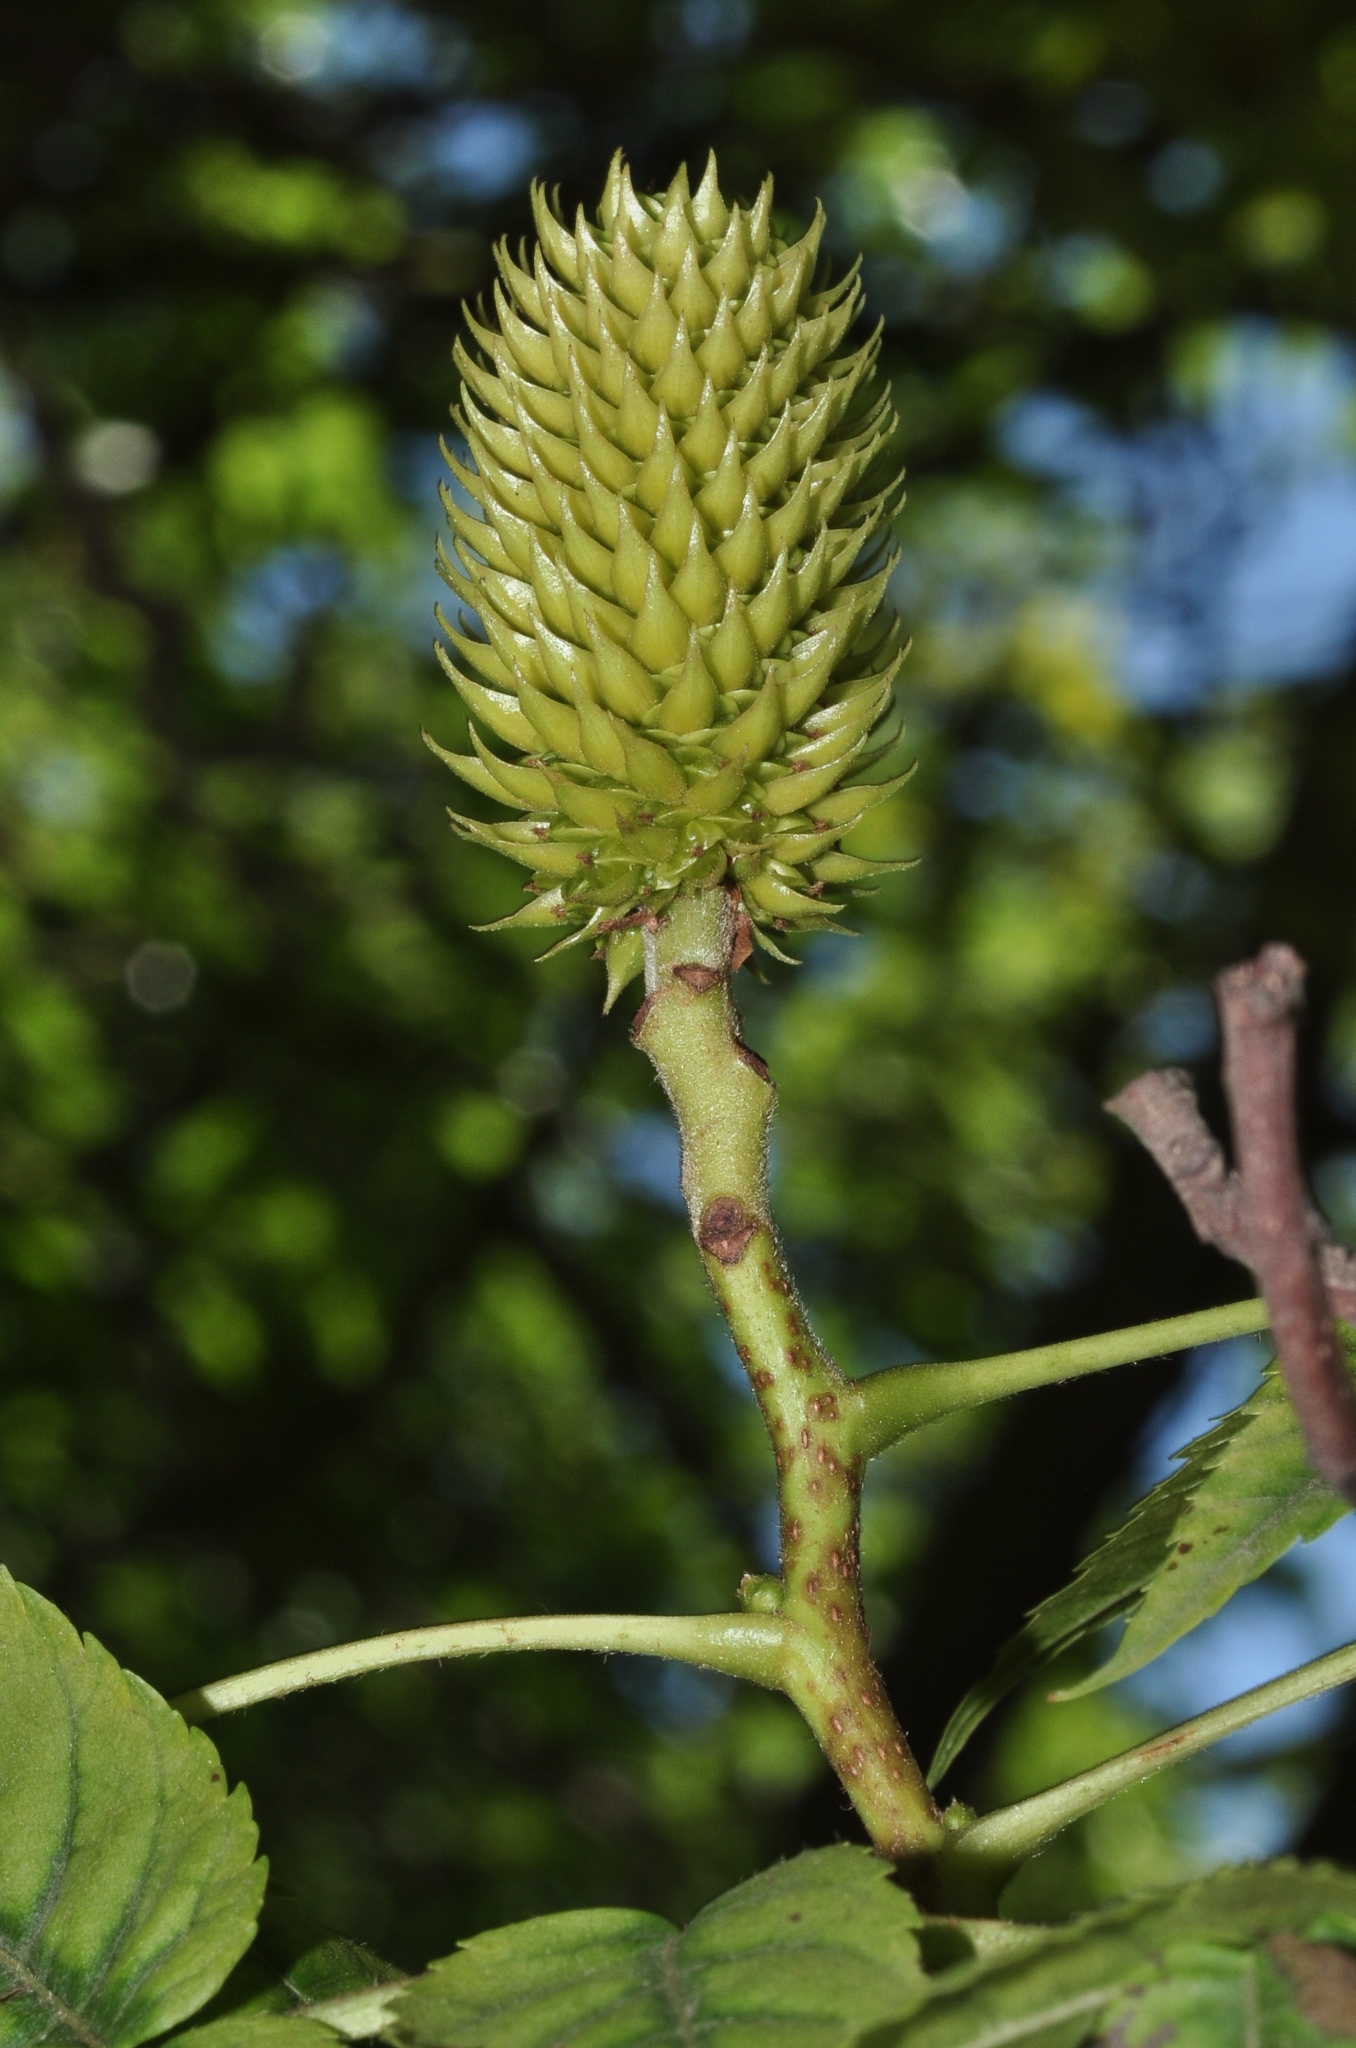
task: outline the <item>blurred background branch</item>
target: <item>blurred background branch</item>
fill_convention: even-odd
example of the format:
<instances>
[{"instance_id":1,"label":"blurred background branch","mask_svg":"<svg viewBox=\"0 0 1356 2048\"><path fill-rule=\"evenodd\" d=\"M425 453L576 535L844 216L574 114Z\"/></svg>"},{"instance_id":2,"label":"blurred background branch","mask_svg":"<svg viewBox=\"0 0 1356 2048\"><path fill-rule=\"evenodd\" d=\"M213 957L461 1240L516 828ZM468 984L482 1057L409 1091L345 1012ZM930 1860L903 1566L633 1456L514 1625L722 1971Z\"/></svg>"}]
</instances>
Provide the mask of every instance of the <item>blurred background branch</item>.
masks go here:
<instances>
[{"instance_id":1,"label":"blurred background branch","mask_svg":"<svg viewBox=\"0 0 1356 2048\"><path fill-rule=\"evenodd\" d=\"M513 878L445 833L442 783L417 731L463 746L459 713L430 656L434 498L459 300L489 287L491 238L526 233L529 174L592 194L616 144L655 182L714 145L735 191L773 169L789 225L825 198L839 265L863 248L912 472L896 595L915 638L899 691L920 773L860 829L854 851L926 857L880 890L857 940L824 939L745 1006L784 1106L776 1199L817 1320L848 1371L1059 1342L1231 1301L1237 1273L1191 1237L1150 1163L1113 1144L1096 1104L1148 1063L1196 1066L1213 1116L1211 973L1277 934L1311 961L1300 1136L1333 1229L1356 1231L1356 967L1349 896L1356 740L1356 347L1356 38L1344 9L976 0L811 7L802 0L77 0L6 12L0 212L4 694L0 697L0 1556L165 1690L363 1634L515 1612L726 1608L742 1571L775 1566L772 1492L758 1420L704 1293L680 1209L675 1135L618 1018L599 1024L594 969L465 930L514 906ZM683 1914L775 1854L849 1830L852 1818L786 1703L676 1667L543 1658L390 1673L222 1724L225 1755L256 1795L281 1897L412 1962L478 1927L597 1899ZM874 1640L925 1749L999 1644L1181 1442L1248 1389L1261 1347L1241 1338L921 1430L873 1469L863 1534ZM1073 1828L1022 1881L1049 1910L1292 1841L1349 1852L1356 1772L1333 1698L1249 1734ZM1350 1522L1295 1555L1127 1687L1057 1708L1020 1699L957 1777L978 1804L1028 1794L1356 1634Z\"/></svg>"}]
</instances>

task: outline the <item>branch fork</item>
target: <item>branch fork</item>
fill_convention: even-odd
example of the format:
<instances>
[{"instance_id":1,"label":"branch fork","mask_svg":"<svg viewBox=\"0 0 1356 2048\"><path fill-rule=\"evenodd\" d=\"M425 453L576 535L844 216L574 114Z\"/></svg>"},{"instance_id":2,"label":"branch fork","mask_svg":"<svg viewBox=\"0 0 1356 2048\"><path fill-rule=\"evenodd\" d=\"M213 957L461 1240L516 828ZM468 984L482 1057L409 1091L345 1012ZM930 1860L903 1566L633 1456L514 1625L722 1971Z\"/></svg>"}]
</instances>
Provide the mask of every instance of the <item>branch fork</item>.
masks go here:
<instances>
[{"instance_id":1,"label":"branch fork","mask_svg":"<svg viewBox=\"0 0 1356 2048\"><path fill-rule=\"evenodd\" d=\"M1336 1243L1307 1196L1301 1172L1295 1113L1296 1022L1302 1006L1306 966L1293 948L1276 943L1218 975L1214 985L1223 1041L1223 1079L1230 1112L1235 1162L1233 1169L1202 1117L1190 1075L1181 1068L1144 1073L1105 1105L1141 1139L1177 1194L1199 1238L1251 1269L1264 1296L1283 1374L1317 1474L1356 1506L1356 1393L1334 1317L1356 1325L1356 1254Z\"/></svg>"}]
</instances>

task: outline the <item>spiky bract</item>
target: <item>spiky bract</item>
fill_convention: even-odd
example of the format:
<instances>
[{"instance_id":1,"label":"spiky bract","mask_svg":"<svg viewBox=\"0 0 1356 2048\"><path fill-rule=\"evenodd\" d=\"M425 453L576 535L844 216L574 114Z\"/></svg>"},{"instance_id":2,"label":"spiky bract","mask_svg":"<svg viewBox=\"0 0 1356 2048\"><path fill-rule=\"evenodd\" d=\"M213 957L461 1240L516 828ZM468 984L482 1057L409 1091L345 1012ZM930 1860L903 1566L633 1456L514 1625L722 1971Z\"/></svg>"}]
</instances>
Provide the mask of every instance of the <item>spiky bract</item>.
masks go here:
<instances>
[{"instance_id":1,"label":"spiky bract","mask_svg":"<svg viewBox=\"0 0 1356 2048\"><path fill-rule=\"evenodd\" d=\"M722 199L713 157L695 194L683 169L662 196L637 195L620 153L610 168L599 217L567 231L540 186L532 194L540 242L530 263L497 249L496 325L467 313L476 349L457 343L463 405L454 409L475 466L446 453L460 491L443 488L456 559L439 550L441 573L483 630L441 622L456 653L438 652L474 718L516 758L493 752L472 724L472 757L435 749L469 785L526 816L500 825L454 816L456 829L529 867L531 902L500 924L565 928L564 945L593 935L608 951L609 1002L641 964L640 924L683 891L735 884L759 934L831 927L849 886L881 867L840 851L839 839L898 784L839 786L875 757L900 655L883 595L893 558L879 532L896 499L898 475L873 488L869 476L895 425L888 394L873 385L879 336L844 346L862 299L855 271L827 289L814 279L824 214L789 247L772 230L770 180L747 211Z\"/></svg>"}]
</instances>

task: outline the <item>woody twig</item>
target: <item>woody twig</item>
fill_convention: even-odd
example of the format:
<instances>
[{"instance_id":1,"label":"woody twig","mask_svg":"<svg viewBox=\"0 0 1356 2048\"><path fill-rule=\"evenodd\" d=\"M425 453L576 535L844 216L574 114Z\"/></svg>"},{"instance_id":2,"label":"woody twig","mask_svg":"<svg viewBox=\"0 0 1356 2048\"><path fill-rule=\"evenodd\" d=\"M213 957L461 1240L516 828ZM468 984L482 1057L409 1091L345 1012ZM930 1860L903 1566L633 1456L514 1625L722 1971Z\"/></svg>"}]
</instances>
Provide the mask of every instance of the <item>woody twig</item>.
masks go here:
<instances>
[{"instance_id":1,"label":"woody twig","mask_svg":"<svg viewBox=\"0 0 1356 2048\"><path fill-rule=\"evenodd\" d=\"M1223 1079L1230 1112L1235 1163L1232 1170L1200 1113L1191 1076L1179 1068L1144 1073L1105 1106L1141 1139L1177 1193L1199 1238L1251 1269L1268 1308L1280 1364L1316 1473L1356 1506L1356 1393L1333 1317L1356 1324L1356 1254L1335 1242L1308 1198L1300 1167L1295 1115L1295 1022L1302 1004L1305 964L1290 946L1274 944L1220 974L1214 984L1223 1040Z\"/></svg>"}]
</instances>

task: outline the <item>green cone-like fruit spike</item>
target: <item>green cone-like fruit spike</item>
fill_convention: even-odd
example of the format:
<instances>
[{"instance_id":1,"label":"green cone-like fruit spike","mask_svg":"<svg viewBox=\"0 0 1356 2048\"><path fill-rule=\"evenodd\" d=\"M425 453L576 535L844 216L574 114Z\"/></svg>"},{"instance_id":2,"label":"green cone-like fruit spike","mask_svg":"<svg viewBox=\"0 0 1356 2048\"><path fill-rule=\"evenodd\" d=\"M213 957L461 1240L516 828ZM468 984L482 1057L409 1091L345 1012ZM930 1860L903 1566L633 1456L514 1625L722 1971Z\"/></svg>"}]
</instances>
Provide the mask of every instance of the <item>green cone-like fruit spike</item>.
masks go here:
<instances>
[{"instance_id":1,"label":"green cone-like fruit spike","mask_svg":"<svg viewBox=\"0 0 1356 2048\"><path fill-rule=\"evenodd\" d=\"M683 168L662 196L637 195L620 154L613 160L597 221L580 211L571 234L538 186L532 194L540 242L531 260L499 246L494 322L467 314L475 347L456 344L463 405L455 409L474 467L446 454L461 491L442 490L455 545L439 567L464 608L439 655L473 716L471 756L434 749L472 787L522 815L495 825L453 815L455 829L528 867L530 903L500 924L560 930L562 945L593 937L608 954L610 1002L641 965L640 927L684 891L736 885L757 935L832 927L850 886L885 868L838 851L838 840L899 783L841 786L883 751L878 739L901 654L883 596L893 557L881 529L897 501L899 476L869 476L896 423L888 395L874 386L878 333L854 347L846 340L862 301L855 271L827 289L814 281L823 213L788 247L772 229L770 180L747 211L721 197L713 157L695 194Z\"/></svg>"}]
</instances>

